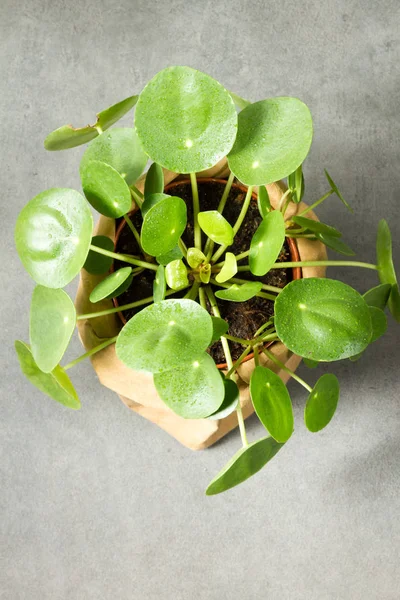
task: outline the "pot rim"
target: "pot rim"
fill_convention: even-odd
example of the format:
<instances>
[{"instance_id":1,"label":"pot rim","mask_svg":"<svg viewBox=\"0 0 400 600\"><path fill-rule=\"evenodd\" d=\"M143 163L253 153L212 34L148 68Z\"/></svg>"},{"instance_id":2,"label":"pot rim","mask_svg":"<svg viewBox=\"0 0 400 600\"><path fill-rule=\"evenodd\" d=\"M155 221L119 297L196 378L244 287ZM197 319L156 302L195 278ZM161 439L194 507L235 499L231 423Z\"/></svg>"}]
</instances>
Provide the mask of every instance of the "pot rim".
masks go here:
<instances>
[{"instance_id":1,"label":"pot rim","mask_svg":"<svg viewBox=\"0 0 400 600\"><path fill-rule=\"evenodd\" d=\"M285 238L288 244L290 256L292 262L298 262L300 257L297 245L295 239L291 238ZM164 192L169 190L177 186L187 183L191 183L189 178L175 179L164 187ZM198 185L205 183L217 183L226 184L227 180L218 178L208 177L206 178L198 178L197 181ZM126 222L123 218L115 233L114 248L114 252L117 252L117 246L122 230L126 226ZM301 267L291 267L293 280L302 278L302 271ZM240 183L234 183L231 185L245 193L247 192L247 188ZM122 312L118 311L118 315L124 326L127 322L127 321ZM215 364L219 370L227 369L228 367L227 363ZM254 358L254 352L251 352L242 362L242 364ZM137 205L128 215L130 217L136 213L140 209ZM118 298L112 298L113 304L117 309L119 306ZM275 341L270 341L264 345L265 349L276 343ZM252 200L257 200L257 196L256 192L252 192ZM109 271L114 272L114 260Z\"/></svg>"}]
</instances>

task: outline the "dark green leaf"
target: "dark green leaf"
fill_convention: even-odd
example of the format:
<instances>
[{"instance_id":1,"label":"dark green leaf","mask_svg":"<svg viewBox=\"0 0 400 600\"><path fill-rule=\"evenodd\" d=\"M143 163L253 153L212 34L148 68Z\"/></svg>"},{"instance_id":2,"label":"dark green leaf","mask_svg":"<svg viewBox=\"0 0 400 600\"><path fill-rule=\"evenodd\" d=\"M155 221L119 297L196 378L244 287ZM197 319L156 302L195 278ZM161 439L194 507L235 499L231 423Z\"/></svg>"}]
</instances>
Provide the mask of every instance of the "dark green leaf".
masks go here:
<instances>
[{"instance_id":1,"label":"dark green leaf","mask_svg":"<svg viewBox=\"0 0 400 600\"><path fill-rule=\"evenodd\" d=\"M215 210L211 210L198 213L198 222L201 228L211 240L218 244L229 246L232 244L234 237L234 232L232 227L226 219L222 215L222 214Z\"/></svg>"},{"instance_id":2,"label":"dark green leaf","mask_svg":"<svg viewBox=\"0 0 400 600\"><path fill-rule=\"evenodd\" d=\"M381 284L367 291L363 296L366 302L369 306L373 306L382 310L384 310L387 304L391 291L392 287L390 283L386 284Z\"/></svg>"},{"instance_id":3,"label":"dark green leaf","mask_svg":"<svg viewBox=\"0 0 400 600\"><path fill-rule=\"evenodd\" d=\"M234 302L244 302L250 299L260 292L263 284L260 282L255 281L239 285L235 284L231 286L227 289L215 291L215 296L221 299Z\"/></svg>"},{"instance_id":4,"label":"dark green leaf","mask_svg":"<svg viewBox=\"0 0 400 600\"><path fill-rule=\"evenodd\" d=\"M165 274L166 282L170 288L177 291L183 289L189 285L187 273L187 269L182 260L174 260L167 264L165 268Z\"/></svg>"},{"instance_id":5,"label":"dark green leaf","mask_svg":"<svg viewBox=\"0 0 400 600\"><path fill-rule=\"evenodd\" d=\"M185 202L179 197L172 196L161 200L151 208L147 212L142 225L141 234L141 244L144 251L152 256L162 255L172 250L177 244L186 227L187 217L187 211Z\"/></svg>"},{"instance_id":6,"label":"dark green leaf","mask_svg":"<svg viewBox=\"0 0 400 600\"><path fill-rule=\"evenodd\" d=\"M35 361L28 345L21 341L15 341L15 347L22 372L31 383L42 392L58 402L69 408L76 409L80 408L80 402L75 390L69 378L61 366L56 366L51 373L45 373L40 370Z\"/></svg>"},{"instance_id":7,"label":"dark green leaf","mask_svg":"<svg viewBox=\"0 0 400 600\"><path fill-rule=\"evenodd\" d=\"M290 350L300 356L319 361L334 361L350 357L364 350L370 341L372 333L372 327L369 309L365 301L357 291L344 283L330 279L308 278L293 281L286 286L278 296L275 302L275 325L278 337Z\"/></svg>"},{"instance_id":8,"label":"dark green leaf","mask_svg":"<svg viewBox=\"0 0 400 600\"><path fill-rule=\"evenodd\" d=\"M61 188L54 188L41 193L34 198L23 208L18 217L15 232L15 241L17 250L24 267L32 278L38 283L47 287L56 288L62 288L76 277L85 262L88 254L92 236L93 220L89 206L83 196L74 190Z\"/></svg>"},{"instance_id":9,"label":"dark green leaf","mask_svg":"<svg viewBox=\"0 0 400 600\"><path fill-rule=\"evenodd\" d=\"M132 272L119 287L108 295L107 294L106 299L109 299L116 298L122 294L127 290L129 289L133 280L134 275Z\"/></svg>"},{"instance_id":10,"label":"dark green leaf","mask_svg":"<svg viewBox=\"0 0 400 600\"><path fill-rule=\"evenodd\" d=\"M215 342L219 340L221 336L228 332L229 328L229 324L223 319L219 317L212 316L213 331L212 338L211 342Z\"/></svg>"},{"instance_id":11,"label":"dark green leaf","mask_svg":"<svg viewBox=\"0 0 400 600\"><path fill-rule=\"evenodd\" d=\"M158 193L163 193L164 189L164 176L163 171L161 166L156 163L152 163L147 173L145 181L144 194L144 198L147 199L150 195Z\"/></svg>"},{"instance_id":12,"label":"dark green leaf","mask_svg":"<svg viewBox=\"0 0 400 600\"><path fill-rule=\"evenodd\" d=\"M293 432L294 424L292 405L289 393L286 386L278 375L266 367L261 366L257 366L252 373L250 383L250 393L253 405L258 416L262 424L276 441L283 443L289 439Z\"/></svg>"},{"instance_id":13,"label":"dark green leaf","mask_svg":"<svg viewBox=\"0 0 400 600\"><path fill-rule=\"evenodd\" d=\"M163 265L159 265L157 269L155 278L153 284L153 295L155 303L164 300L166 292L166 284L165 269Z\"/></svg>"},{"instance_id":14,"label":"dark green leaf","mask_svg":"<svg viewBox=\"0 0 400 600\"><path fill-rule=\"evenodd\" d=\"M336 410L340 393L339 383L335 375L331 374L324 374L318 380L313 389L310 393L305 408L304 417L307 428L312 432L317 432L326 427L331 420Z\"/></svg>"},{"instance_id":15,"label":"dark green leaf","mask_svg":"<svg viewBox=\"0 0 400 600\"><path fill-rule=\"evenodd\" d=\"M84 269L90 273L97 275L106 273L110 268L114 258L102 255L94 251L90 250L83 266ZM114 251L114 242L109 237L100 235L92 237L91 244L100 248L110 251Z\"/></svg>"},{"instance_id":16,"label":"dark green leaf","mask_svg":"<svg viewBox=\"0 0 400 600\"><path fill-rule=\"evenodd\" d=\"M350 212L353 213L354 211L343 197L341 193L336 185L330 176L326 169L325 170L325 174L329 183L331 187L331 188Z\"/></svg>"},{"instance_id":17,"label":"dark green leaf","mask_svg":"<svg viewBox=\"0 0 400 600\"><path fill-rule=\"evenodd\" d=\"M33 292L30 310L30 344L33 357L40 370L46 373L52 372L62 358L69 343L76 324L76 312L73 302L62 289L52 289L37 285Z\"/></svg>"},{"instance_id":18,"label":"dark green leaf","mask_svg":"<svg viewBox=\"0 0 400 600\"><path fill-rule=\"evenodd\" d=\"M217 368L212 358L206 352L197 356L191 362L187 361L177 368L159 373L154 374L154 383L158 393L166 405L178 415L187 419L197 419L204 418L215 412L222 405L224 398L224 384Z\"/></svg>"},{"instance_id":19,"label":"dark green leaf","mask_svg":"<svg viewBox=\"0 0 400 600\"><path fill-rule=\"evenodd\" d=\"M376 307L370 306L369 308L371 316L372 324L372 336L370 342L371 343L375 341L381 337L385 333L387 329L387 321L386 316L382 310Z\"/></svg>"},{"instance_id":20,"label":"dark green leaf","mask_svg":"<svg viewBox=\"0 0 400 600\"><path fill-rule=\"evenodd\" d=\"M207 75L191 68L178 66L167 68L157 74L146 86L140 95L135 116L135 126L144 148L151 159L166 168L179 173L195 173L213 166L229 152L235 139L237 128L237 115L233 101L229 93L216 81Z\"/></svg>"},{"instance_id":21,"label":"dark green leaf","mask_svg":"<svg viewBox=\"0 0 400 600\"><path fill-rule=\"evenodd\" d=\"M256 473L270 461L283 446L284 444L279 443L271 437L267 437L250 444L246 447L241 448L211 482L207 488L206 495L214 495L225 491L243 482Z\"/></svg>"},{"instance_id":22,"label":"dark green leaf","mask_svg":"<svg viewBox=\"0 0 400 600\"><path fill-rule=\"evenodd\" d=\"M323 244L339 253L348 256L352 256L356 253L346 244L342 240L335 236L319 233L314 234L318 240L319 239Z\"/></svg>"},{"instance_id":23,"label":"dark green leaf","mask_svg":"<svg viewBox=\"0 0 400 600\"><path fill-rule=\"evenodd\" d=\"M391 233L387 221L383 219L379 222L376 246L378 271L379 276L381 283L391 284L392 288L388 303L389 310L396 321L400 322L400 297L396 274L394 267L392 256L392 246Z\"/></svg>"},{"instance_id":24,"label":"dark green leaf","mask_svg":"<svg viewBox=\"0 0 400 600\"><path fill-rule=\"evenodd\" d=\"M225 390L224 393L224 399L221 405L216 412L207 417L208 419L213 420L218 420L223 419L230 415L237 408L238 404L240 398L239 389L236 383L232 380L223 376L223 381Z\"/></svg>"},{"instance_id":25,"label":"dark green leaf","mask_svg":"<svg viewBox=\"0 0 400 600\"><path fill-rule=\"evenodd\" d=\"M303 162L309 151L312 139L313 130L311 115L306 105L296 98L281 97L259 101L246 107L238 116L238 130L234 146L228 156L229 168L240 181L247 185L255 185L268 184L286 177L291 173Z\"/></svg>"},{"instance_id":26,"label":"dark green leaf","mask_svg":"<svg viewBox=\"0 0 400 600\"><path fill-rule=\"evenodd\" d=\"M303 361L306 366L311 369L313 369L319 366L319 362L311 359L305 358L303 358Z\"/></svg>"},{"instance_id":27,"label":"dark green leaf","mask_svg":"<svg viewBox=\"0 0 400 600\"><path fill-rule=\"evenodd\" d=\"M280 211L274 210L267 214L255 232L251 241L249 259L250 270L254 275L261 276L265 275L276 261L282 248L285 238L285 228L284 217Z\"/></svg>"},{"instance_id":28,"label":"dark green leaf","mask_svg":"<svg viewBox=\"0 0 400 600\"><path fill-rule=\"evenodd\" d=\"M323 234L334 237L341 237L342 234L334 228L330 226L315 220L300 216L294 216L290 219L298 225L312 232Z\"/></svg>"},{"instance_id":29,"label":"dark green leaf","mask_svg":"<svg viewBox=\"0 0 400 600\"><path fill-rule=\"evenodd\" d=\"M157 262L165 266L170 262L181 259L183 256L183 254L179 246L177 244L170 252L160 255L159 254L156 258Z\"/></svg>"},{"instance_id":30,"label":"dark green leaf","mask_svg":"<svg viewBox=\"0 0 400 600\"><path fill-rule=\"evenodd\" d=\"M270 201L268 192L265 186L260 185L258 189L258 209L260 214L262 218L265 218L272 209Z\"/></svg>"},{"instance_id":31,"label":"dark green leaf","mask_svg":"<svg viewBox=\"0 0 400 600\"><path fill-rule=\"evenodd\" d=\"M181 367L183 363L194 361L210 345L213 329L211 317L198 303L187 299L170 299L150 305L132 317L122 329L116 343L116 350L118 358L130 368L139 371L146 371L154 373Z\"/></svg>"},{"instance_id":32,"label":"dark green leaf","mask_svg":"<svg viewBox=\"0 0 400 600\"><path fill-rule=\"evenodd\" d=\"M87 199L94 208L100 213L111 218L118 218L129 212L132 202L130 191L128 186L125 181L113 167L101 161L88 161L81 169L80 173L81 177L83 191Z\"/></svg>"},{"instance_id":33,"label":"dark green leaf","mask_svg":"<svg viewBox=\"0 0 400 600\"><path fill-rule=\"evenodd\" d=\"M95 303L99 301L109 297L113 297L115 292L130 276L132 272L132 267L124 267L113 272L109 275L98 284L95 287L90 294L89 298L91 303Z\"/></svg>"}]
</instances>

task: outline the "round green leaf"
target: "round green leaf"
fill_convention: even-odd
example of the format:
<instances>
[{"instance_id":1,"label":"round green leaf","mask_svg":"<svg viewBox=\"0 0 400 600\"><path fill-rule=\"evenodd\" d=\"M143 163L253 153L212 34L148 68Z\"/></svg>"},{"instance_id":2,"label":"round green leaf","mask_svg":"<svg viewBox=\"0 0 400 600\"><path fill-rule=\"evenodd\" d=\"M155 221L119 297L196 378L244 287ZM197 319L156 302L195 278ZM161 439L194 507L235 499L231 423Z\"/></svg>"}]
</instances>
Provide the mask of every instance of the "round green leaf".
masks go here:
<instances>
[{"instance_id":1,"label":"round green leaf","mask_svg":"<svg viewBox=\"0 0 400 600\"><path fill-rule=\"evenodd\" d=\"M305 408L304 417L307 428L312 432L317 432L326 427L331 420L336 410L340 393L339 383L335 375L331 374L324 374L318 380L313 389L310 393Z\"/></svg>"},{"instance_id":2,"label":"round green leaf","mask_svg":"<svg viewBox=\"0 0 400 600\"><path fill-rule=\"evenodd\" d=\"M139 140L134 129L130 128L115 128L104 133L89 144L82 158L80 167L81 171L89 161L101 161L113 167L125 180L128 185L133 184L142 173L146 165L148 158L144 152Z\"/></svg>"},{"instance_id":3,"label":"round green leaf","mask_svg":"<svg viewBox=\"0 0 400 600\"><path fill-rule=\"evenodd\" d=\"M223 217L221 213L215 210L211 210L198 213L198 222L201 228L211 240L218 244L229 246L233 243L234 236L234 232L232 227L227 220Z\"/></svg>"},{"instance_id":4,"label":"round green leaf","mask_svg":"<svg viewBox=\"0 0 400 600\"><path fill-rule=\"evenodd\" d=\"M108 297L113 297L113 293L128 279L132 272L132 267L124 267L115 271L109 275L98 284L95 287L90 294L89 298L91 303L95 303Z\"/></svg>"},{"instance_id":5,"label":"round green leaf","mask_svg":"<svg viewBox=\"0 0 400 600\"><path fill-rule=\"evenodd\" d=\"M172 250L176 245L186 227L187 217L187 211L185 202L181 198L172 196L161 200L146 212L141 230L141 244L144 251L152 256L162 255Z\"/></svg>"},{"instance_id":6,"label":"round green leaf","mask_svg":"<svg viewBox=\"0 0 400 600\"><path fill-rule=\"evenodd\" d=\"M388 303L389 310L396 321L400 322L400 297L395 269L394 268L392 257L392 246L391 233L388 224L383 218L379 223L376 247L377 257L378 272L381 283L388 283L392 285L392 288Z\"/></svg>"},{"instance_id":7,"label":"round green leaf","mask_svg":"<svg viewBox=\"0 0 400 600\"><path fill-rule=\"evenodd\" d=\"M215 291L215 296L221 299L234 302L244 302L250 299L260 292L263 284L260 282L254 281L256 282L250 282L240 285L234 284L227 289Z\"/></svg>"},{"instance_id":8,"label":"round green leaf","mask_svg":"<svg viewBox=\"0 0 400 600\"><path fill-rule=\"evenodd\" d=\"M170 299L148 306L132 317L122 329L116 343L116 350L118 358L130 368L140 371L155 373L180 367L183 363L197 360L198 355L209 346L213 330L211 316L198 303L188 299Z\"/></svg>"},{"instance_id":9,"label":"round green leaf","mask_svg":"<svg viewBox=\"0 0 400 600\"><path fill-rule=\"evenodd\" d=\"M237 115L233 101L229 93L217 81L205 74L188 67L168 67L160 72L149 82L140 95L136 110L135 119L136 130L146 152L152 160L166 168L179 173L192 173L201 171L213 166L229 152L235 139L237 128Z\"/></svg>"},{"instance_id":10,"label":"round green leaf","mask_svg":"<svg viewBox=\"0 0 400 600\"><path fill-rule=\"evenodd\" d=\"M183 257L183 253L178 245L176 245L172 250L164 254L158 255L156 257L157 262L160 264L165 266L172 261L181 259Z\"/></svg>"},{"instance_id":11,"label":"round green leaf","mask_svg":"<svg viewBox=\"0 0 400 600\"><path fill-rule=\"evenodd\" d=\"M275 325L278 337L291 351L300 356L319 361L334 361L350 357L364 350L370 341L372 333L372 327L369 309L365 301L357 291L344 283L330 279L310 278L292 281L284 288L275 301Z\"/></svg>"},{"instance_id":12,"label":"round green leaf","mask_svg":"<svg viewBox=\"0 0 400 600\"><path fill-rule=\"evenodd\" d=\"M150 195L158 193L163 193L164 189L164 176L163 171L161 166L156 163L152 163L146 175L144 190L144 198L147 199Z\"/></svg>"},{"instance_id":13,"label":"round green leaf","mask_svg":"<svg viewBox=\"0 0 400 600\"><path fill-rule=\"evenodd\" d=\"M216 281L222 283L232 278L237 272L237 263L235 255L228 251L225 255L225 260L220 272L216 276Z\"/></svg>"},{"instance_id":14,"label":"round green leaf","mask_svg":"<svg viewBox=\"0 0 400 600\"><path fill-rule=\"evenodd\" d=\"M17 251L26 270L36 282L47 287L56 288L62 288L76 276L86 261L92 236L93 220L89 206L84 197L75 190L60 188L54 188L41 193L34 198L23 208L18 217L15 232L15 240Z\"/></svg>"},{"instance_id":15,"label":"round green leaf","mask_svg":"<svg viewBox=\"0 0 400 600\"><path fill-rule=\"evenodd\" d=\"M370 342L371 343L375 341L381 337L385 333L387 329L387 321L386 316L382 310L373 306L369 306L372 324L372 336Z\"/></svg>"},{"instance_id":16,"label":"round green leaf","mask_svg":"<svg viewBox=\"0 0 400 600\"><path fill-rule=\"evenodd\" d=\"M118 218L129 212L132 202L130 191L128 186L125 181L115 169L106 163L99 161L90 161L83 165L80 172L83 190L87 199L94 208L100 213L111 218Z\"/></svg>"},{"instance_id":17,"label":"round green leaf","mask_svg":"<svg viewBox=\"0 0 400 600\"><path fill-rule=\"evenodd\" d=\"M219 340L221 336L228 332L229 328L229 324L223 319L219 317L212 316L213 331L212 338L211 342L215 342Z\"/></svg>"},{"instance_id":18,"label":"round green leaf","mask_svg":"<svg viewBox=\"0 0 400 600\"><path fill-rule=\"evenodd\" d=\"M275 210L268 213L262 221L253 236L250 245L249 264L251 272L255 275L262 276L268 272L278 257L285 239L285 228L284 217L280 211Z\"/></svg>"},{"instance_id":19,"label":"round green leaf","mask_svg":"<svg viewBox=\"0 0 400 600\"><path fill-rule=\"evenodd\" d=\"M289 393L286 386L277 374L265 367L261 366L257 366L252 373L250 383L250 393L253 405L258 416L262 424L276 441L284 443L289 439L293 432L294 424L292 405Z\"/></svg>"},{"instance_id":20,"label":"round green leaf","mask_svg":"<svg viewBox=\"0 0 400 600\"><path fill-rule=\"evenodd\" d=\"M243 482L256 473L270 461L284 445L278 442L271 437L267 437L250 444L246 447L241 448L211 482L206 490L206 495L214 495L225 491Z\"/></svg>"},{"instance_id":21,"label":"round green leaf","mask_svg":"<svg viewBox=\"0 0 400 600\"><path fill-rule=\"evenodd\" d=\"M313 131L311 114L307 106L297 98L281 97L259 101L250 105L240 112L238 118L238 131L235 143L228 156L229 168L239 180L247 185L265 185L276 181L288 176L304 161L310 149Z\"/></svg>"},{"instance_id":22,"label":"round green leaf","mask_svg":"<svg viewBox=\"0 0 400 600\"><path fill-rule=\"evenodd\" d=\"M272 209L270 201L268 192L265 186L261 185L258 189L258 209L260 214L262 218L265 218Z\"/></svg>"},{"instance_id":23,"label":"round green leaf","mask_svg":"<svg viewBox=\"0 0 400 600\"><path fill-rule=\"evenodd\" d=\"M153 293L154 303L164 300L166 292L166 284L165 269L163 265L159 265L156 272L155 278L153 284Z\"/></svg>"},{"instance_id":24,"label":"round green leaf","mask_svg":"<svg viewBox=\"0 0 400 600\"><path fill-rule=\"evenodd\" d=\"M99 275L108 272L113 262L113 258L102 255L94 251L90 250L83 266L85 270L92 274ZM114 242L109 237L100 235L100 236L93 236L90 244L106 250L110 252L114 250Z\"/></svg>"},{"instance_id":25,"label":"round green leaf","mask_svg":"<svg viewBox=\"0 0 400 600\"><path fill-rule=\"evenodd\" d=\"M34 359L31 351L28 345L21 341L15 341L15 347L22 372L31 383L42 392L49 396L53 399L69 408L75 409L79 409L81 405L76 392L69 378L64 370L61 366L57 366L49 373L45 373L39 369Z\"/></svg>"},{"instance_id":26,"label":"round green leaf","mask_svg":"<svg viewBox=\"0 0 400 600\"><path fill-rule=\"evenodd\" d=\"M218 420L223 419L230 415L237 408L238 404L240 398L239 389L236 383L232 380L223 376L223 381L225 390L224 393L224 399L221 405L216 412L206 417L211 420Z\"/></svg>"},{"instance_id":27,"label":"round green leaf","mask_svg":"<svg viewBox=\"0 0 400 600\"><path fill-rule=\"evenodd\" d=\"M137 103L138 96L132 96L104 110L97 114L97 120L95 124L86 126L81 128L76 128L71 125L65 125L57 129L49 134L44 141L44 145L46 149L51 151L67 149L81 145L90 141L99 135L98 128L104 131L117 121L133 107Z\"/></svg>"},{"instance_id":28,"label":"round green leaf","mask_svg":"<svg viewBox=\"0 0 400 600\"><path fill-rule=\"evenodd\" d=\"M343 197L337 186L325 168L325 174L328 181L331 187L331 188L350 212L353 213L354 211Z\"/></svg>"},{"instance_id":29,"label":"round green leaf","mask_svg":"<svg viewBox=\"0 0 400 600\"><path fill-rule=\"evenodd\" d=\"M37 285L33 292L30 310L30 344L32 355L40 370L47 373L51 372L58 364L63 356L71 338L76 322L76 312L73 302L62 289L52 289Z\"/></svg>"},{"instance_id":30,"label":"round green leaf","mask_svg":"<svg viewBox=\"0 0 400 600\"><path fill-rule=\"evenodd\" d=\"M113 291L108 295L107 294L106 299L109 299L116 298L125 292L130 286L133 280L134 275L133 272L118 286L118 288Z\"/></svg>"},{"instance_id":31,"label":"round green leaf","mask_svg":"<svg viewBox=\"0 0 400 600\"><path fill-rule=\"evenodd\" d=\"M366 302L370 306L374 306L381 309L383 311L387 304L391 291L392 287L390 283L386 284L381 284L367 291L363 296Z\"/></svg>"},{"instance_id":32,"label":"round green leaf","mask_svg":"<svg viewBox=\"0 0 400 600\"><path fill-rule=\"evenodd\" d=\"M342 234L335 228L320 222L304 217L298 216L294 216L290 219L298 225L312 232L317 233L325 234L329 236L336 237L341 237Z\"/></svg>"},{"instance_id":33,"label":"round green leaf","mask_svg":"<svg viewBox=\"0 0 400 600\"><path fill-rule=\"evenodd\" d=\"M187 419L199 419L204 418L215 412L223 404L225 390L223 381L213 360L208 354L204 353L174 369L154 374L154 383L158 393L166 405L178 415Z\"/></svg>"},{"instance_id":34,"label":"round green leaf","mask_svg":"<svg viewBox=\"0 0 400 600\"><path fill-rule=\"evenodd\" d=\"M206 263L206 257L202 251L196 248L192 247L188 248L187 255L187 261L189 266L194 269L198 268L201 264Z\"/></svg>"},{"instance_id":35,"label":"round green leaf","mask_svg":"<svg viewBox=\"0 0 400 600\"><path fill-rule=\"evenodd\" d=\"M168 263L165 268L165 275L166 281L169 287L174 290L179 290L183 289L189 285L186 266L184 264L181 260L175 260Z\"/></svg>"},{"instance_id":36,"label":"round green leaf","mask_svg":"<svg viewBox=\"0 0 400 600\"><path fill-rule=\"evenodd\" d=\"M162 193L153 193L146 196L140 209L141 211L142 217L144 218L148 211L162 200L171 197L170 195Z\"/></svg>"},{"instance_id":37,"label":"round green leaf","mask_svg":"<svg viewBox=\"0 0 400 600\"><path fill-rule=\"evenodd\" d=\"M348 256L354 256L355 252L346 244L342 240L335 236L321 233L316 233L315 235L317 239L318 239L324 244L328 247L341 254Z\"/></svg>"}]
</instances>

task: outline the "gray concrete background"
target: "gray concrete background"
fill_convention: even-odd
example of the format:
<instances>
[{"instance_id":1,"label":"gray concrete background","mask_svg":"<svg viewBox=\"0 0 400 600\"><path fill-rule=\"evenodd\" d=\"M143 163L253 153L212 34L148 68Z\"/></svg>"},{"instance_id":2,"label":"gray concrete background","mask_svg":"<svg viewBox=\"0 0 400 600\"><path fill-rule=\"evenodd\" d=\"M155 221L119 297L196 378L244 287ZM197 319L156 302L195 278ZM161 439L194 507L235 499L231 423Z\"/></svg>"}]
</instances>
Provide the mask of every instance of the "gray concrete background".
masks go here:
<instances>
[{"instance_id":1,"label":"gray concrete background","mask_svg":"<svg viewBox=\"0 0 400 600\"><path fill-rule=\"evenodd\" d=\"M139 90L161 67L182 63L204 70L244 97L255 100L274 95L297 95L309 104L315 121L315 140L305 169L308 201L316 200L326 189L323 168L329 169L357 213L351 217L335 198L323 205L319 213L324 220L339 227L360 258L373 262L377 220L384 215L390 221L395 240L395 255L400 266L399 223L400 152L399 89L400 4L395 0L265 1L260 0L212 2L113 0L2 0L0 6L1 84L1 218L3 224L1 274L1 521L0 599L8 600L164 600L291 599L394 600L400 598L399 539L400 458L399 329L394 327L357 364L343 363L330 366L343 384L339 410L329 428L317 435L307 433L301 421L305 395L296 383L289 383L295 407L296 431L290 442L266 469L244 485L216 498L204 497L204 487L240 445L238 434L231 435L212 449L197 454L185 449L163 432L126 409L114 394L99 385L89 363L81 363L72 376L84 405L80 412L69 411L42 396L21 377L11 344L15 338L27 339L29 302L33 284L19 262L13 244L13 227L18 212L33 195L51 186L79 187L78 166L82 149L47 154L42 147L46 133L65 122L90 123L95 112ZM377 282L373 272L343 269L330 272L363 291ZM249 438L256 439L264 433L254 417L249 422ZM69 359L82 352L76 338L68 355ZM313 382L318 375L302 367L299 372Z\"/></svg>"}]
</instances>

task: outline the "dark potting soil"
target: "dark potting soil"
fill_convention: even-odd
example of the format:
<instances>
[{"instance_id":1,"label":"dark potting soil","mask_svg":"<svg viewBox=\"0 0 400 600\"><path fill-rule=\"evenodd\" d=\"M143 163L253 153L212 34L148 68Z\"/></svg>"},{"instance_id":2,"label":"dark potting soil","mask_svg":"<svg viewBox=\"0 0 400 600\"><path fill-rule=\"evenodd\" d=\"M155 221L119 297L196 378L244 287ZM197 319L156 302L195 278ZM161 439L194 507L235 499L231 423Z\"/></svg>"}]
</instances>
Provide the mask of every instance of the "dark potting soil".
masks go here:
<instances>
[{"instance_id":1,"label":"dark potting soil","mask_svg":"<svg viewBox=\"0 0 400 600\"><path fill-rule=\"evenodd\" d=\"M251 339L256 331L273 315L273 301L258 297L254 297L246 302L239 303L217 300L222 317L229 323L229 334L236 337ZM236 255L249 249L251 239L261 221L256 199L252 199L244 221L232 245L227 249ZM152 296L155 272L146 270L134 277L130 288L118 297L118 305L125 305ZM187 205L188 224L182 238L188 248L194 246L193 238L194 236L191 182L183 182L172 186L168 193L181 197ZM224 189L224 183L214 182L203 182L198 179L200 210L216 210ZM292 269L274 269L262 277L257 277L248 272L239 272L236 276L244 280L258 280L266 284L282 288L292 280ZM230 224L234 226L246 194L240 188L232 187L223 214ZM117 246L116 252L139 255L140 249L129 228L126 226L122 229ZM217 364L226 363L221 342L217 342L208 350ZM245 348L234 342L230 342L232 357L235 362ZM278 258L278 262L290 260L289 248L286 241ZM140 231L142 220L141 214L138 210L131 218L136 228ZM128 320L144 306L124 311L124 316ZM185 296L187 289L168 297L172 298ZM126 266L125 262L115 261L115 269ZM238 264L246 265L246 258ZM214 292L220 288L212 287ZM212 313L209 305L207 310ZM214 250L220 247L215 245Z\"/></svg>"}]
</instances>

